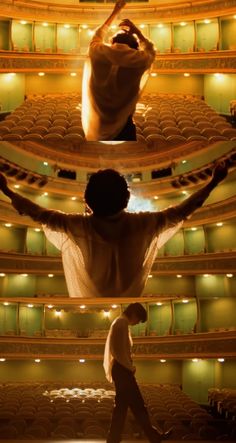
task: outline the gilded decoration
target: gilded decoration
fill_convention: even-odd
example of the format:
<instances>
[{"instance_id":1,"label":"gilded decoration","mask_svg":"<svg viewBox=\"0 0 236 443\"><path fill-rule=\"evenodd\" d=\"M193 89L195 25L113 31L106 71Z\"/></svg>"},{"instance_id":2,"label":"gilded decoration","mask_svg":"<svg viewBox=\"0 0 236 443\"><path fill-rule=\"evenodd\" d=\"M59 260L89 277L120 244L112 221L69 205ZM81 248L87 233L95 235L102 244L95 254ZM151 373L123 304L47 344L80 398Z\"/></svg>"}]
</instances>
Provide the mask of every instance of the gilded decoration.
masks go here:
<instances>
[{"instance_id":1,"label":"gilded decoration","mask_svg":"<svg viewBox=\"0 0 236 443\"><path fill-rule=\"evenodd\" d=\"M224 356L236 356L236 331L230 331L219 333L201 333L188 335L138 338L134 339L133 353L135 358L141 358L143 357L155 360L161 356L165 356L171 358L189 358L198 356L213 358L219 355ZM105 339L88 339L72 340L68 339L60 340L45 339L15 338L9 339L0 338L0 353L8 358L12 356L23 357L31 355L65 359L76 358L80 355L87 357L101 359L103 355Z\"/></svg>"},{"instance_id":2,"label":"gilded decoration","mask_svg":"<svg viewBox=\"0 0 236 443\"><path fill-rule=\"evenodd\" d=\"M180 273L184 275L202 274L208 271L215 274L217 273L221 274L227 272L236 273L236 251L229 251L225 252L210 254L197 254L185 256L178 256L158 257L155 261L152 268L152 274L159 274L164 275ZM39 274L43 274L51 272L55 274L63 274L63 269L61 259L60 257L52 257L33 255L8 253L0 252L0 267L2 271L6 272L10 270L12 272L30 272Z\"/></svg>"},{"instance_id":3,"label":"gilded decoration","mask_svg":"<svg viewBox=\"0 0 236 443\"><path fill-rule=\"evenodd\" d=\"M199 52L188 54L157 54L154 66L154 71L162 73L181 73L187 71L191 73L209 73L219 71L223 73L232 73L236 72L236 51L213 51L211 52L199 53ZM8 51L0 54L0 72L39 72L37 71L64 73L70 72L76 69L82 72L83 64L86 56L78 54L76 55L67 55L49 54L51 55L32 53L13 53Z\"/></svg>"},{"instance_id":4,"label":"gilded decoration","mask_svg":"<svg viewBox=\"0 0 236 443\"><path fill-rule=\"evenodd\" d=\"M78 23L78 21L86 21L90 20L94 23L100 23L111 8L105 4L103 5L84 4L72 5L65 5L38 1L35 5L35 2L19 0L1 0L1 16L6 17L21 18L34 20L36 14L38 20L49 20L59 22L65 22ZM236 0L230 0L226 1L218 0L196 0L193 2L183 2L173 4L170 9L171 0L167 5L151 3L147 5L128 5L125 11L125 15L133 20L140 22L140 12L142 16L141 21L153 22L159 19L167 21L179 20L184 18L189 19L199 18L212 16L225 15L235 12L236 4ZM94 13L96 10L96 16Z\"/></svg>"}]
</instances>

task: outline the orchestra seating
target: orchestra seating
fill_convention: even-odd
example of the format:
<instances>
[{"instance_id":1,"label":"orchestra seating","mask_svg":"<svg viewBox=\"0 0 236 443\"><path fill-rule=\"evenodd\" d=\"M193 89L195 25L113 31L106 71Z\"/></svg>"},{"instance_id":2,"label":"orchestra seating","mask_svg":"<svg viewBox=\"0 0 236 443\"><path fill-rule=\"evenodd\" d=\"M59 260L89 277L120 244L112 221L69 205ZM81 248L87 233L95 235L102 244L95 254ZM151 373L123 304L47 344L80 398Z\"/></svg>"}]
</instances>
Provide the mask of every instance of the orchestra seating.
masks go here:
<instances>
[{"instance_id":1,"label":"orchestra seating","mask_svg":"<svg viewBox=\"0 0 236 443\"><path fill-rule=\"evenodd\" d=\"M142 102L137 105L134 117L137 129L137 139L151 147L156 145L158 148L181 144L194 140L198 140L207 144L219 141L236 140L236 131L226 119L215 111L198 97L179 94L153 94L142 97ZM79 145L85 141L81 120L81 97L76 94L49 94L44 96L40 95L29 96L22 105L0 122L0 140L28 140L46 143L64 142Z\"/></svg>"},{"instance_id":2,"label":"orchestra seating","mask_svg":"<svg viewBox=\"0 0 236 443\"><path fill-rule=\"evenodd\" d=\"M88 385L82 384L77 386L63 387L63 383L37 384L6 384L1 386L0 393L0 436L6 440L15 438L20 439L31 439L42 438L59 439L78 438L82 439L105 438L110 422L115 393L109 384L92 382ZM227 420L216 418L207 409L202 407L192 400L182 391L180 386L168 384L164 385L141 385L141 389L150 414L153 425L164 430L172 429L170 440L182 439L187 440L204 440L208 439L215 440L234 440L236 429L236 409ZM143 437L140 429L129 411L127 418L124 433L124 438L133 440L137 438ZM214 390L210 390L209 397L211 404ZM232 397L235 406L235 391L231 390Z\"/></svg>"}]
</instances>

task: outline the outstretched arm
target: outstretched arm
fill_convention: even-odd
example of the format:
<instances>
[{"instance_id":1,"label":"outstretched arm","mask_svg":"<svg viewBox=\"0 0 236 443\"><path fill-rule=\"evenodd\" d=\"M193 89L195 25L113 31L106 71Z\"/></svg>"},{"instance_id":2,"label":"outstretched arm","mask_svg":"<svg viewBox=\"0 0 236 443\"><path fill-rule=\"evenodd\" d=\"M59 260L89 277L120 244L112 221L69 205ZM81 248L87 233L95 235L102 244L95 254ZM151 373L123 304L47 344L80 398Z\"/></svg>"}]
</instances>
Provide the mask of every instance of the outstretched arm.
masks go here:
<instances>
[{"instance_id":1,"label":"outstretched arm","mask_svg":"<svg viewBox=\"0 0 236 443\"><path fill-rule=\"evenodd\" d=\"M204 187L192 195L179 205L176 208L181 215L183 219L187 218L190 215L198 208L201 207L212 191L220 182L224 180L228 172L228 168L225 162L222 162L217 164L213 172L212 180Z\"/></svg>"},{"instance_id":2,"label":"outstretched arm","mask_svg":"<svg viewBox=\"0 0 236 443\"><path fill-rule=\"evenodd\" d=\"M159 212L158 223L162 225L162 229L168 228L174 225L179 222L185 220L189 216L196 210L201 207L212 191L227 175L228 169L226 162L222 162L217 164L213 172L212 180L205 186L178 205L167 209L163 211Z\"/></svg>"},{"instance_id":3,"label":"outstretched arm","mask_svg":"<svg viewBox=\"0 0 236 443\"><path fill-rule=\"evenodd\" d=\"M27 215L31 217L35 221L41 224L44 224L51 228L51 229L64 232L67 231L68 219L69 215L62 212L53 210L49 210L38 205L32 202L28 199L21 196L17 193L13 192L7 185L7 181L3 174L0 173L0 189L4 194L10 198L13 206L19 213L21 215Z\"/></svg>"}]
</instances>

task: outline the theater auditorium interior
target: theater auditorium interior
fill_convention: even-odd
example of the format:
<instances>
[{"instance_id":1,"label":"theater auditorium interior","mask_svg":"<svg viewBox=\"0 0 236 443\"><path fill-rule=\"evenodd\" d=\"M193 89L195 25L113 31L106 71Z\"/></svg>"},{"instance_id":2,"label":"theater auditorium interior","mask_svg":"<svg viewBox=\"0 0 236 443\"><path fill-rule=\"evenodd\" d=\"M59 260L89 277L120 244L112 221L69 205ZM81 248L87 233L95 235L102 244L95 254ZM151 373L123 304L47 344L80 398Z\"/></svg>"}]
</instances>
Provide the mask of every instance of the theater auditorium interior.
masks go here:
<instances>
[{"instance_id":1,"label":"theater auditorium interior","mask_svg":"<svg viewBox=\"0 0 236 443\"><path fill-rule=\"evenodd\" d=\"M236 431L236 151L236 0L157 0L129 0L109 30L107 40L117 31L120 19L131 19L155 45L156 55L145 90L137 105L134 117L137 130L137 142L86 142L81 122L81 95L83 66L94 29L104 21L115 3L104 0L1 0L0 11L0 170L7 179L11 189L47 208L82 214L85 210L83 195L89 176L98 169L115 168L126 177L132 194L128 211L158 211L181 202L209 181L216 162L223 161L228 164L228 176L210 195L204 204L159 251L141 297L123 298L84 298L82 293L70 298L67 291L60 252L46 239L41 226L28 217L19 215L4 194L0 192L0 441L105 441L114 401L114 386L106 381L102 364L105 341L111 323L131 302L138 301L147 309L148 321L131 327L136 376L149 411L152 423L165 430L172 428L169 441L236 441ZM129 410L122 438L127 442L145 441L145 437Z\"/></svg>"}]
</instances>

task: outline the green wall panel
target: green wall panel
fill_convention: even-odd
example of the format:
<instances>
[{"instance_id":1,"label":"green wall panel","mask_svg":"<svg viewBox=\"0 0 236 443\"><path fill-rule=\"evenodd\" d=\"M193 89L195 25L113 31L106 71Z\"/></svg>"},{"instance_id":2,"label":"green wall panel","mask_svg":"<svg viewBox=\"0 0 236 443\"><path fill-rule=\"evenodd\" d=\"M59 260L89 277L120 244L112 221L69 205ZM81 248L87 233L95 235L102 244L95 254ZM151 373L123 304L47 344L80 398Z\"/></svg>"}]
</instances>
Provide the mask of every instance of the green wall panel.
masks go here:
<instances>
[{"instance_id":1,"label":"green wall panel","mask_svg":"<svg viewBox=\"0 0 236 443\"><path fill-rule=\"evenodd\" d=\"M171 27L169 24L163 25L159 24L159 26L157 25L150 25L150 38L154 43L157 52L170 52L171 44Z\"/></svg>"},{"instance_id":2,"label":"green wall panel","mask_svg":"<svg viewBox=\"0 0 236 443\"><path fill-rule=\"evenodd\" d=\"M0 232L1 244L0 248L2 251L15 252L19 252L23 253L24 252L25 240L26 230L23 228L18 228L13 226L11 227L6 227L2 225L0 225Z\"/></svg>"},{"instance_id":3,"label":"green wall panel","mask_svg":"<svg viewBox=\"0 0 236 443\"><path fill-rule=\"evenodd\" d=\"M0 49L3 50L8 50L10 49L9 45L10 27L10 22L5 20L1 20L0 23Z\"/></svg>"},{"instance_id":4,"label":"green wall panel","mask_svg":"<svg viewBox=\"0 0 236 443\"><path fill-rule=\"evenodd\" d=\"M195 299L194 301L190 301L187 303L178 302L174 302L174 330L175 334L182 333L186 334L191 333L194 331L197 320L197 307Z\"/></svg>"},{"instance_id":5,"label":"green wall panel","mask_svg":"<svg viewBox=\"0 0 236 443\"><path fill-rule=\"evenodd\" d=\"M230 114L230 107L229 105L231 100L235 99L236 93L236 74L221 74L218 76L213 75L215 74L204 75L204 93L205 101L215 110L219 113L226 114Z\"/></svg>"},{"instance_id":6,"label":"green wall panel","mask_svg":"<svg viewBox=\"0 0 236 443\"><path fill-rule=\"evenodd\" d=\"M165 254L166 255L174 256L177 255L183 255L184 253L184 237L183 232L184 231L180 230L165 244L165 250L164 248Z\"/></svg>"},{"instance_id":7,"label":"green wall panel","mask_svg":"<svg viewBox=\"0 0 236 443\"><path fill-rule=\"evenodd\" d=\"M36 305L32 307L30 307L26 305L27 306L20 306L19 313L19 323L20 335L33 336L36 332L40 331L41 333L42 329L42 314L43 310L42 306L38 306Z\"/></svg>"},{"instance_id":8,"label":"green wall panel","mask_svg":"<svg viewBox=\"0 0 236 443\"><path fill-rule=\"evenodd\" d=\"M201 331L204 332L211 330L222 328L227 328L236 327L236 318L235 314L236 310L236 297L226 297L222 298L215 298L212 300L200 300L201 320Z\"/></svg>"},{"instance_id":9,"label":"green wall panel","mask_svg":"<svg viewBox=\"0 0 236 443\"><path fill-rule=\"evenodd\" d=\"M57 27L57 51L60 52L74 52L78 51L79 40L79 36L78 27L72 27L68 28L63 25L58 24Z\"/></svg>"},{"instance_id":10,"label":"green wall panel","mask_svg":"<svg viewBox=\"0 0 236 443\"><path fill-rule=\"evenodd\" d=\"M35 26L34 30L35 42L35 46L36 52L55 52L56 48L56 25L52 24L50 24L46 27L42 25L44 24L38 23L36 23Z\"/></svg>"},{"instance_id":11,"label":"green wall panel","mask_svg":"<svg viewBox=\"0 0 236 443\"><path fill-rule=\"evenodd\" d=\"M182 372L182 381L183 391L187 394L194 400L199 403L203 404L208 402L208 389L215 386L215 360L200 360L197 362L193 362L190 360L188 361L183 361Z\"/></svg>"},{"instance_id":12,"label":"green wall panel","mask_svg":"<svg viewBox=\"0 0 236 443\"><path fill-rule=\"evenodd\" d=\"M11 73L7 74L2 73L0 76L0 112L12 112L16 108L22 104L24 100L25 88L25 74L21 74L11 75Z\"/></svg>"},{"instance_id":13,"label":"green wall panel","mask_svg":"<svg viewBox=\"0 0 236 443\"><path fill-rule=\"evenodd\" d=\"M196 26L197 43L197 47L199 51L203 50L207 51L216 50L217 48L218 39L219 35L219 31L218 22L212 22L207 24L205 23L197 23Z\"/></svg>"},{"instance_id":14,"label":"green wall panel","mask_svg":"<svg viewBox=\"0 0 236 443\"><path fill-rule=\"evenodd\" d=\"M3 305L5 304L0 303L0 334L3 335L12 335L16 334L17 330L17 305L13 304L9 304L8 306Z\"/></svg>"},{"instance_id":15,"label":"green wall panel","mask_svg":"<svg viewBox=\"0 0 236 443\"><path fill-rule=\"evenodd\" d=\"M235 50L236 48L236 20L234 19L229 19L227 20L222 20L221 23L221 49L226 50Z\"/></svg>"},{"instance_id":16,"label":"green wall panel","mask_svg":"<svg viewBox=\"0 0 236 443\"><path fill-rule=\"evenodd\" d=\"M33 50L32 43L32 24L30 23L22 24L19 22L13 19L12 24L12 34L13 50L26 51L31 51Z\"/></svg>"},{"instance_id":17,"label":"green wall panel","mask_svg":"<svg viewBox=\"0 0 236 443\"><path fill-rule=\"evenodd\" d=\"M45 237L43 231L37 232L33 229L29 228L27 229L26 242L26 249L27 253L36 254L43 254L45 249Z\"/></svg>"},{"instance_id":18,"label":"green wall panel","mask_svg":"<svg viewBox=\"0 0 236 443\"><path fill-rule=\"evenodd\" d=\"M185 253L188 254L200 254L204 253L205 249L205 236L204 229L201 227L197 227L197 229L193 231L192 229L185 229L184 232L184 243Z\"/></svg>"},{"instance_id":19,"label":"green wall panel","mask_svg":"<svg viewBox=\"0 0 236 443\"><path fill-rule=\"evenodd\" d=\"M194 45L194 24L192 23L188 23L184 26L179 25L181 24L177 24L173 26L174 44L174 52L189 52L193 51Z\"/></svg>"},{"instance_id":20,"label":"green wall panel","mask_svg":"<svg viewBox=\"0 0 236 443\"><path fill-rule=\"evenodd\" d=\"M170 331L172 323L172 314L171 303L169 302L165 302L167 303L163 303L161 306L155 305L150 305L149 310L149 334L152 335L156 335L160 336L163 335L167 335Z\"/></svg>"},{"instance_id":21,"label":"green wall panel","mask_svg":"<svg viewBox=\"0 0 236 443\"><path fill-rule=\"evenodd\" d=\"M33 297L35 294L36 280L36 276L32 275L25 276L21 274L8 274L4 279L4 283L3 290L1 296L4 297Z\"/></svg>"},{"instance_id":22,"label":"green wall panel","mask_svg":"<svg viewBox=\"0 0 236 443\"><path fill-rule=\"evenodd\" d=\"M209 275L205 278L204 275L196 275L195 277L196 291L196 295L200 298L210 298L215 296L219 297L224 296L226 295L225 278L223 275Z\"/></svg>"},{"instance_id":23,"label":"green wall panel","mask_svg":"<svg viewBox=\"0 0 236 443\"><path fill-rule=\"evenodd\" d=\"M207 237L208 252L219 252L232 250L236 249L236 239L235 232L236 226L232 223L225 222L222 226L210 226L205 228Z\"/></svg>"}]
</instances>

